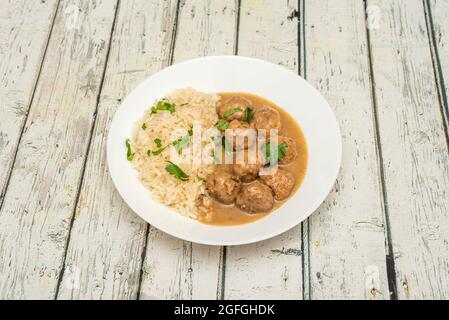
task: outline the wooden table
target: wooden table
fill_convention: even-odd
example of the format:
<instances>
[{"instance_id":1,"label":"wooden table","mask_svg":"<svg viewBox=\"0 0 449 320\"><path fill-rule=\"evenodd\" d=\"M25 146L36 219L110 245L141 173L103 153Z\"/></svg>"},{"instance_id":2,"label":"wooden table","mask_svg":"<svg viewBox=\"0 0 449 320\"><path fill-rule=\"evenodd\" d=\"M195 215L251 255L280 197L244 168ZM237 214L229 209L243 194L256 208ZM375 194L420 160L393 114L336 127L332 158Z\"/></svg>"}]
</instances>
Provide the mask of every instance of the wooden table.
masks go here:
<instances>
[{"instance_id":1,"label":"wooden table","mask_svg":"<svg viewBox=\"0 0 449 320\"><path fill-rule=\"evenodd\" d=\"M246 299L250 298L313 299L347 298L354 299L449 299L449 172L447 83L449 79L449 0L305 0L295 1L243 0L239 1L161 0L0 0L0 299L140 299L169 298ZM340 174L333 190L317 212L299 226L273 239L250 245L220 248L194 244L171 237L146 224L126 206L112 185L105 159L106 138L111 120L122 99L145 78L172 63L199 56L234 54L257 57L277 63L298 72L323 93L336 113L342 131L344 155Z\"/></svg>"}]
</instances>

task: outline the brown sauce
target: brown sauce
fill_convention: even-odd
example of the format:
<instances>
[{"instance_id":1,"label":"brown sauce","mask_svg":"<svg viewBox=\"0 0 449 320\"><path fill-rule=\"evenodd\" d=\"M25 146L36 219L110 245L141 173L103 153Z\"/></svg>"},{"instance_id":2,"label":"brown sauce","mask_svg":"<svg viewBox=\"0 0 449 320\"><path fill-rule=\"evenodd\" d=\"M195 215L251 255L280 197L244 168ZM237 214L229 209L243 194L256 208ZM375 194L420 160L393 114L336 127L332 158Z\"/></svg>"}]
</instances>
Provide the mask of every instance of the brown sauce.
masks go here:
<instances>
[{"instance_id":1,"label":"brown sauce","mask_svg":"<svg viewBox=\"0 0 449 320\"><path fill-rule=\"evenodd\" d=\"M291 172L295 177L295 186L291 192L290 197L298 190L304 178L306 171L308 158L306 141L301 129L294 119L284 110L272 102L259 96L247 93L227 92L219 93L222 101L226 100L231 97L236 95L244 97L252 102L252 107L256 109L261 106L265 105L277 110L280 114L281 122L281 128L278 135L286 136L292 138L296 141L298 152L298 156L293 162L286 165L280 165L281 168ZM289 199L282 201L275 201L272 211L267 213L251 214L247 213L232 205L224 205L213 199L212 212L206 216L199 217L199 221L207 224L223 226L239 225L253 222L262 218L268 215L279 207Z\"/></svg>"}]
</instances>

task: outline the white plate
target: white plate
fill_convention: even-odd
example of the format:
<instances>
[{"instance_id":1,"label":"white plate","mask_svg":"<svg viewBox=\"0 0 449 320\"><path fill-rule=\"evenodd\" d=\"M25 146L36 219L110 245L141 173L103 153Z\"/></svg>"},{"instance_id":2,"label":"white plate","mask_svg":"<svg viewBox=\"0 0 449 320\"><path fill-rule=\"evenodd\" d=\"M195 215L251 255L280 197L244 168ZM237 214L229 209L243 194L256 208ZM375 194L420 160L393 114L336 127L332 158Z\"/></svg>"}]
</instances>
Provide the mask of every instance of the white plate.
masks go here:
<instances>
[{"instance_id":1,"label":"white plate","mask_svg":"<svg viewBox=\"0 0 449 320\"><path fill-rule=\"evenodd\" d=\"M251 58L232 56L215 56L190 60L169 67L149 77L130 93L116 112L110 128L107 144L107 158L112 179L117 189L130 208L151 225L169 234L182 239L198 243L214 245L236 245L250 243L270 238L284 232L298 224L315 211L324 200L331 189L337 177L341 161L342 146L341 137L336 119L329 105L316 89L296 74L280 66L264 61ZM155 101L176 88L192 87L197 90L207 92L233 91L252 93L267 98L287 111L301 126L307 142L309 155L307 171L303 182L298 191L281 207L264 218L252 223L236 226L217 226L207 225L185 217L173 210L152 200L149 192L138 180L137 173L126 159L125 139L131 136L133 125Z\"/></svg>"}]
</instances>

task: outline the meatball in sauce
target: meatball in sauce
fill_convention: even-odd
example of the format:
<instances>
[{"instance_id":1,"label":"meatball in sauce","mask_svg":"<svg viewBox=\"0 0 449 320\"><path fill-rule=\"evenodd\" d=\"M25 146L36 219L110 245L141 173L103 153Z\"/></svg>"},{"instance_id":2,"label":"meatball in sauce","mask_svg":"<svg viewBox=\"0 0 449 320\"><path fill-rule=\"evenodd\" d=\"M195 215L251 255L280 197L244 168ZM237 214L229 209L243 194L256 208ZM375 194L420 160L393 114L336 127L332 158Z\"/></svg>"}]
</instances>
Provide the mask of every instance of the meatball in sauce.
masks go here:
<instances>
[{"instance_id":1,"label":"meatball in sauce","mask_svg":"<svg viewBox=\"0 0 449 320\"><path fill-rule=\"evenodd\" d=\"M205 184L206 188L206 195L202 195L198 200L197 205L200 212L199 221L207 224L225 226L240 225L256 221L266 216L281 206L296 192L303 180L307 167L307 146L303 133L298 125L287 112L270 101L258 96L246 93L220 93L220 102L216 109L218 117L227 121L231 130L265 129L269 142L269 130L278 129L278 145L284 144L283 149L285 153L278 163L278 168L274 171L267 175L262 164L263 158L248 160L248 152L257 149L257 141L253 144L245 140L245 144L240 148L235 146L235 140L232 139L234 164L217 165L214 173L207 177ZM244 161L236 161L236 159L244 159Z\"/></svg>"},{"instance_id":2,"label":"meatball in sauce","mask_svg":"<svg viewBox=\"0 0 449 320\"><path fill-rule=\"evenodd\" d=\"M223 99L224 101L218 105L217 110L218 115L221 119L225 119L229 121L236 120L246 120L246 112L247 108L251 106L251 101L239 95L240 96L233 96L229 98Z\"/></svg>"},{"instance_id":3,"label":"meatball in sauce","mask_svg":"<svg viewBox=\"0 0 449 320\"><path fill-rule=\"evenodd\" d=\"M233 203L239 192L241 188L241 184L240 180L227 171L221 170L217 170L208 176L206 180L206 188L210 195L218 201L225 204L229 204Z\"/></svg>"}]
</instances>

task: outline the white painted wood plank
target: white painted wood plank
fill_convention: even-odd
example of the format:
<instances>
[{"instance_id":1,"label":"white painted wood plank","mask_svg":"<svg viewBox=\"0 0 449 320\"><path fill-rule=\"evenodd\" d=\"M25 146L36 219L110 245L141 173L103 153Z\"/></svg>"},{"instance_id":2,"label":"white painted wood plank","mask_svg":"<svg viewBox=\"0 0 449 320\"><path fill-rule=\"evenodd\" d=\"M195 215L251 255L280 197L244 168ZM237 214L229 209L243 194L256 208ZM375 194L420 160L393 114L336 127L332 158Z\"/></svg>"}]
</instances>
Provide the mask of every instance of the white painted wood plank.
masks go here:
<instances>
[{"instance_id":1,"label":"white painted wood plank","mask_svg":"<svg viewBox=\"0 0 449 320\"><path fill-rule=\"evenodd\" d=\"M302 299L302 273L301 228L298 226L275 238L254 244L227 248L225 271L224 295L225 299ZM238 49L238 55L252 56L274 62L289 68L296 72L298 71L298 19L291 14L297 9L297 1L254 1L242 0L241 4Z\"/></svg>"},{"instance_id":2,"label":"white painted wood plank","mask_svg":"<svg viewBox=\"0 0 449 320\"><path fill-rule=\"evenodd\" d=\"M220 295L221 261L221 248L217 247L194 244L176 239L163 233L151 227L149 234L144 266L140 298L145 299L163 298L174 299L213 299ZM190 58L205 55L233 54L235 43L237 23L237 1L228 1L224 2L211 0L205 1L189 0L180 2L177 33L174 54L174 63Z\"/></svg>"},{"instance_id":3,"label":"white painted wood plank","mask_svg":"<svg viewBox=\"0 0 449 320\"><path fill-rule=\"evenodd\" d=\"M437 68L437 74L439 79L441 94L441 101L445 104L443 112L446 118L447 127L449 125L449 108L448 104L449 90L449 26L447 22L447 18L449 15L449 0L430 0L428 3L430 7L431 20L435 34L435 46L436 52L434 55L434 63ZM449 131L448 127L445 129Z\"/></svg>"},{"instance_id":4,"label":"white painted wood plank","mask_svg":"<svg viewBox=\"0 0 449 320\"><path fill-rule=\"evenodd\" d=\"M379 7L382 17L379 30L370 30L372 53L381 145L393 249L399 298L432 299L436 298L445 299L449 298L449 258L448 254L449 226L449 160L432 61L422 0L387 1L371 0L367 4Z\"/></svg>"},{"instance_id":5,"label":"white painted wood plank","mask_svg":"<svg viewBox=\"0 0 449 320\"><path fill-rule=\"evenodd\" d=\"M309 276L304 277L310 280L310 299L389 299L389 295L386 268L385 230L378 157L376 153L374 116L372 104L369 59L365 20L365 9L362 1L354 0L343 0L336 3L330 0L305 0L305 34L307 79L323 94L330 104L338 119L343 140L343 156L341 169L336 185L320 209L309 218L309 242L305 247L309 252Z\"/></svg>"},{"instance_id":6,"label":"white painted wood plank","mask_svg":"<svg viewBox=\"0 0 449 320\"><path fill-rule=\"evenodd\" d=\"M72 231L65 264L65 269L59 292L58 299L137 299L144 247L146 239L147 224L129 209L113 186L106 163L106 145L108 130L113 117L121 101L129 92L149 75L168 65L170 60L176 13L177 1L135 0L120 2L116 26L114 31L98 113L84 178ZM159 248L162 253L165 248Z\"/></svg>"},{"instance_id":7,"label":"white painted wood plank","mask_svg":"<svg viewBox=\"0 0 449 320\"><path fill-rule=\"evenodd\" d=\"M34 298L49 299L54 298L63 260L71 218L73 213L84 161L86 153L102 75L115 11L115 1L73 1L61 3L30 112L18 151L11 178L0 214L0 298L29 299Z\"/></svg>"},{"instance_id":8,"label":"white painted wood plank","mask_svg":"<svg viewBox=\"0 0 449 320\"><path fill-rule=\"evenodd\" d=\"M11 0L0 0L0 7L0 206L3 199L3 193L12 165L17 146L39 72L51 28L57 8L58 0L41 1Z\"/></svg>"}]
</instances>

